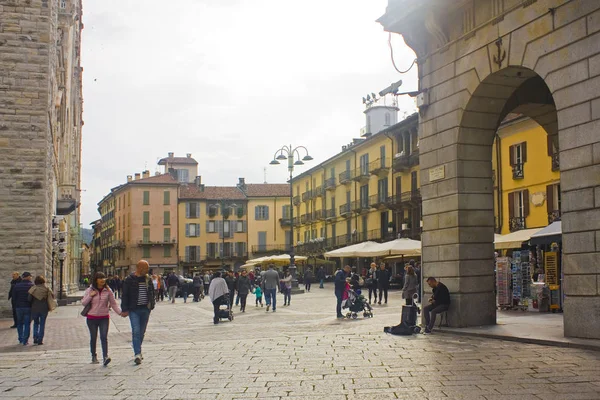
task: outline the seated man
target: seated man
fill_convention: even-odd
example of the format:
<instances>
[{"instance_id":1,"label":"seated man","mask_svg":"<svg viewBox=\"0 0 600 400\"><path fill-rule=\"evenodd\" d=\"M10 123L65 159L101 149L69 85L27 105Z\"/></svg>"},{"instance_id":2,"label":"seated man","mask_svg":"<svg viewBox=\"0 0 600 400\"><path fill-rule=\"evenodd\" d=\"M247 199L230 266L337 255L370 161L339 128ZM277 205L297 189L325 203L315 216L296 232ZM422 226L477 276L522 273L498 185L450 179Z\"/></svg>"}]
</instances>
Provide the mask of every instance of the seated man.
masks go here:
<instances>
[{"instance_id":1,"label":"seated man","mask_svg":"<svg viewBox=\"0 0 600 400\"><path fill-rule=\"evenodd\" d=\"M433 277L429 277L427 280L428 285L432 288L433 296L429 301L429 305L423 307L423 312L426 324L425 333L431 333L436 321L437 314L448 310L450 303L450 295L447 287L443 283L439 282Z\"/></svg>"}]
</instances>

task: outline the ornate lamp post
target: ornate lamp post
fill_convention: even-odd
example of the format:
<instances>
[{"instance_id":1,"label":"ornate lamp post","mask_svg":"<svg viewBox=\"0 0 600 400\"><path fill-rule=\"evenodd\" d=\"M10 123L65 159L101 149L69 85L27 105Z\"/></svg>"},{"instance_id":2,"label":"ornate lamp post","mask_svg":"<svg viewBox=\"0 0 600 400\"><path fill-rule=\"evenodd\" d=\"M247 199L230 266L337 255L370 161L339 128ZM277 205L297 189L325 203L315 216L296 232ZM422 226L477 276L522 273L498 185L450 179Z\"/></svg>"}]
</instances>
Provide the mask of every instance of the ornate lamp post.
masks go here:
<instances>
[{"instance_id":1,"label":"ornate lamp post","mask_svg":"<svg viewBox=\"0 0 600 400\"><path fill-rule=\"evenodd\" d=\"M304 165L304 161L310 161L314 158L310 156L306 147L302 146L292 147L292 145L285 145L275 152L273 160L270 163L270 165L279 165L281 161L287 160L288 164L290 191L290 248L289 252L290 258L290 264L289 268L292 276L292 284L295 289L298 285L296 274L295 258L294 249L294 232L293 191L292 182L294 166L297 165ZM307 154L301 158L300 153L300 150Z\"/></svg>"}]
</instances>

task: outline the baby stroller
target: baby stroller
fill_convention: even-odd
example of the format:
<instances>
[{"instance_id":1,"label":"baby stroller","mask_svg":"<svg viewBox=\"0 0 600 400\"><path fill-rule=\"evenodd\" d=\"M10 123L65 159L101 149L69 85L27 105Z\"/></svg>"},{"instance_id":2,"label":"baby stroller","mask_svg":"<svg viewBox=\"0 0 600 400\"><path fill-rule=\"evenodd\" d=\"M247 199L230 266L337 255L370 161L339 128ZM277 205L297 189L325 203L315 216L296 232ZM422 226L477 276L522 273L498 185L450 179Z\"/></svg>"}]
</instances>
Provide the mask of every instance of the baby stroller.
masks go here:
<instances>
[{"instance_id":1,"label":"baby stroller","mask_svg":"<svg viewBox=\"0 0 600 400\"><path fill-rule=\"evenodd\" d=\"M219 310L218 314L219 320L227 319L232 322L234 318L233 313L230 306L230 299L228 294L224 296L224 298L223 302L219 305Z\"/></svg>"},{"instance_id":2,"label":"baby stroller","mask_svg":"<svg viewBox=\"0 0 600 400\"><path fill-rule=\"evenodd\" d=\"M348 309L346 316L349 320L350 318L355 319L358 317L358 313L363 312L363 318L372 318L373 316L372 308L363 296L358 294L353 290L348 288L347 291L348 298L344 302L342 306L343 309Z\"/></svg>"}]
</instances>

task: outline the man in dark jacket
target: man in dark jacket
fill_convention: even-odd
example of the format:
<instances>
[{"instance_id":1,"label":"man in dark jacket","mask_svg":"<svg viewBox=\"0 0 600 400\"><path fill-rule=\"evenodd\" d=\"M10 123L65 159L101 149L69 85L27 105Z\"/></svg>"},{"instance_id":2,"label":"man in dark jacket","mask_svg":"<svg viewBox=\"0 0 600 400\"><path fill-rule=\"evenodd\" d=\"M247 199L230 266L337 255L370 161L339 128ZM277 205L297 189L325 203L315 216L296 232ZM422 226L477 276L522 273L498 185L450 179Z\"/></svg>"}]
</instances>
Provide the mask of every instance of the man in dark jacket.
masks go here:
<instances>
[{"instance_id":1,"label":"man in dark jacket","mask_svg":"<svg viewBox=\"0 0 600 400\"><path fill-rule=\"evenodd\" d=\"M202 290L203 286L203 282L200 274L197 275L193 277L193 300L194 302L198 302L200 301L200 297Z\"/></svg>"},{"instance_id":2,"label":"man in dark jacket","mask_svg":"<svg viewBox=\"0 0 600 400\"><path fill-rule=\"evenodd\" d=\"M387 304L388 296L388 291L390 283L390 272L385 268L385 264L383 262L380 266L380 270L377 271L376 276L379 293L379 299L378 304L381 304L382 298L383 296L386 304Z\"/></svg>"},{"instance_id":3,"label":"man in dark jacket","mask_svg":"<svg viewBox=\"0 0 600 400\"><path fill-rule=\"evenodd\" d=\"M227 274L225 278L224 278L227 284L229 291L229 307L231 308L233 305L235 298L234 300L235 295L236 281L233 271L227 271Z\"/></svg>"},{"instance_id":4,"label":"man in dark jacket","mask_svg":"<svg viewBox=\"0 0 600 400\"><path fill-rule=\"evenodd\" d=\"M435 323L437 315L448 310L450 303L450 296L448 288L443 283L439 282L433 277L429 277L427 280L428 285L432 288L433 295L429 302L431 303L424 307L423 308L423 312L425 319L426 325L425 333L431 333Z\"/></svg>"},{"instance_id":5,"label":"man in dark jacket","mask_svg":"<svg viewBox=\"0 0 600 400\"><path fill-rule=\"evenodd\" d=\"M337 301L336 308L336 312L337 318L344 318L344 317L341 311L342 307L342 298L345 290L346 284L346 279L349 275L351 269L349 265L345 265L342 269L337 271L335 275L335 281L334 279L335 289L335 294Z\"/></svg>"},{"instance_id":6,"label":"man in dark jacket","mask_svg":"<svg viewBox=\"0 0 600 400\"><path fill-rule=\"evenodd\" d=\"M319 288L324 288L325 271L324 271L323 267L320 267L316 274L316 278L319 282L320 284Z\"/></svg>"},{"instance_id":7,"label":"man in dark jacket","mask_svg":"<svg viewBox=\"0 0 600 400\"><path fill-rule=\"evenodd\" d=\"M15 285L12 295L14 298L17 317L17 328L19 344L27 345L30 334L31 324L31 304L29 300L29 289L34 285L32 281L32 275L28 272L24 272L22 275L22 280Z\"/></svg>"},{"instance_id":8,"label":"man in dark jacket","mask_svg":"<svg viewBox=\"0 0 600 400\"><path fill-rule=\"evenodd\" d=\"M171 303L175 303L175 298L177 293L177 289L180 284L179 279L175 274L176 273L171 272L167 278L168 294L171 301Z\"/></svg>"},{"instance_id":9,"label":"man in dark jacket","mask_svg":"<svg viewBox=\"0 0 600 400\"><path fill-rule=\"evenodd\" d=\"M154 286L152 280L148 275L149 265L144 259L137 262L136 271L127 277L123 282L123 288L121 302L122 316L125 317L129 316L132 330L132 344L135 356L134 360L135 364L141 364L142 360L142 345L151 310L155 307L155 299Z\"/></svg>"},{"instance_id":10,"label":"man in dark jacket","mask_svg":"<svg viewBox=\"0 0 600 400\"><path fill-rule=\"evenodd\" d=\"M13 317L13 325L9 328L17 328L17 317L15 303L15 297L13 296L13 292L15 285L21 281L20 273L16 272L12 272L12 279L10 283L10 289L8 295L8 300L11 300L11 304Z\"/></svg>"}]
</instances>

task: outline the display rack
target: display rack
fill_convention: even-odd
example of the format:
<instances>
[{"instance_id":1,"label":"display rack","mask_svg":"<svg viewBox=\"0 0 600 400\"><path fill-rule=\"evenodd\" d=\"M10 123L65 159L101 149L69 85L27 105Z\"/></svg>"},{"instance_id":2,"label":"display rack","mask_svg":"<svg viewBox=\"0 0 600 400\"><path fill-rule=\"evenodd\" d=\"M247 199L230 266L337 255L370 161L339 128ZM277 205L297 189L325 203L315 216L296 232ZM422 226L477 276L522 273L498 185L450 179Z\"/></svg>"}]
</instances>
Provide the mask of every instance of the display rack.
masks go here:
<instances>
[{"instance_id":1,"label":"display rack","mask_svg":"<svg viewBox=\"0 0 600 400\"><path fill-rule=\"evenodd\" d=\"M503 309L512 308L512 295L510 287L510 283L511 276L509 262L509 258L505 257L498 257L496 261L497 285L497 303L499 308Z\"/></svg>"}]
</instances>

